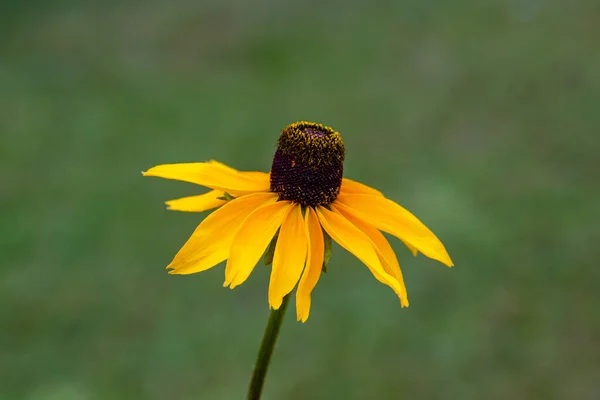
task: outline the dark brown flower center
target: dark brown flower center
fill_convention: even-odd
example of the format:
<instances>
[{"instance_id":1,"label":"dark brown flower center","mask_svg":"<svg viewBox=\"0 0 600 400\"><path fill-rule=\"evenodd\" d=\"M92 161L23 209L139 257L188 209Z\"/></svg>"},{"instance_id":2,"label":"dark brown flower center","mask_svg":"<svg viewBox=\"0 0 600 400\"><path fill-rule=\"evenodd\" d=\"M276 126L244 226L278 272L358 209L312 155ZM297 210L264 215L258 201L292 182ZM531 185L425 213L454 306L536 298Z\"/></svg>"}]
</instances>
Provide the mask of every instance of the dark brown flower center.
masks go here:
<instances>
[{"instance_id":1,"label":"dark brown flower center","mask_svg":"<svg viewBox=\"0 0 600 400\"><path fill-rule=\"evenodd\" d=\"M271 171L271 191L278 193L281 200L292 200L306 206L328 205L334 201L339 193L342 180L345 149L340 134L329 127L310 122L296 122L286 127L280 136Z\"/></svg>"}]
</instances>

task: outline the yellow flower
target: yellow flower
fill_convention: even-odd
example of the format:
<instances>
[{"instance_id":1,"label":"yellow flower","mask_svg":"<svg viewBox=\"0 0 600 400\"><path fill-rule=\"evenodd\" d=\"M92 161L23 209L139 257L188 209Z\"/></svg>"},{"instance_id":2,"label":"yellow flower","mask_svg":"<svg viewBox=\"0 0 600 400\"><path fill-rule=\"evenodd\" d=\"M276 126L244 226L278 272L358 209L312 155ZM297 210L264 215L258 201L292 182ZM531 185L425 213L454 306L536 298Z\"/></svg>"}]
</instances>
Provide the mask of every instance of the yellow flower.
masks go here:
<instances>
[{"instance_id":1,"label":"yellow flower","mask_svg":"<svg viewBox=\"0 0 600 400\"><path fill-rule=\"evenodd\" d=\"M311 302L311 293L318 281L323 267L325 247L324 235L327 235L365 264L377 280L391 287L399 297L402 306L408 306L407 292L396 255L381 231L386 232L400 239L415 256L419 252L448 266L454 265L439 239L411 213L376 190L353 180L342 178L345 149L339 133L329 127L309 122L298 122L285 127L279 139L271 173L238 171L216 161L160 165L147 170L143 175L190 182L213 189L203 194L165 202L170 210L197 212L218 208L203 221L167 267L172 274L190 274L206 270L226 260L225 285L233 289L247 279L278 231L272 264L268 294L269 306L278 310L284 297L297 285L296 296L297 319L304 322L308 319Z\"/></svg>"}]
</instances>

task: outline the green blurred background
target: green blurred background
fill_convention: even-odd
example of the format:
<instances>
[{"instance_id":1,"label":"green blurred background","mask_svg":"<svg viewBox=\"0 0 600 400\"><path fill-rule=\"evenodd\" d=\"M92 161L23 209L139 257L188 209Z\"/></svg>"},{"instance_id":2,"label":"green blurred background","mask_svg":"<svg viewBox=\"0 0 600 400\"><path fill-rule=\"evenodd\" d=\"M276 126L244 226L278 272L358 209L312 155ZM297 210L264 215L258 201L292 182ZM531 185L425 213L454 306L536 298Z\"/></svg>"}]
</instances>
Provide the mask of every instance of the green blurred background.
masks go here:
<instances>
[{"instance_id":1,"label":"green blurred background","mask_svg":"<svg viewBox=\"0 0 600 400\"><path fill-rule=\"evenodd\" d=\"M294 120L315 120L341 131L347 147L346 176L371 184L415 213L443 240L457 266L453 270L409 252L394 240L407 283L412 306L402 310L393 292L377 282L360 262L336 246L332 264L314 292L311 316L306 324L296 323L293 311L287 316L264 393L270 399L600 399L600 273L597 265L600 230L600 3L596 1L506 0L441 2L428 0L299 2L263 1L9 1L0 5L0 399L243 399L268 312L267 298L268 268L259 266L247 283L232 292L223 288L223 264L205 273L182 277L167 275L164 268L204 215L166 211L162 201L202 191L190 184L141 177L140 172L155 164L216 159L240 169L268 171L280 129Z\"/></svg>"}]
</instances>

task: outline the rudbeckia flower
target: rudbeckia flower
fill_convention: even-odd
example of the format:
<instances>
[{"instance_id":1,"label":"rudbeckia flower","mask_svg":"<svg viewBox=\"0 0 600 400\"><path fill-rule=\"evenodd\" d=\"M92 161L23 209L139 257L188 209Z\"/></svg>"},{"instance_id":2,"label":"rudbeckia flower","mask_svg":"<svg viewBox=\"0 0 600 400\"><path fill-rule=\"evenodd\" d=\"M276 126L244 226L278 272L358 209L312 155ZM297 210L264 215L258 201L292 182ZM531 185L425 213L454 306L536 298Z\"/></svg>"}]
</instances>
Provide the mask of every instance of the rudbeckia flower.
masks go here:
<instances>
[{"instance_id":1,"label":"rudbeckia flower","mask_svg":"<svg viewBox=\"0 0 600 400\"><path fill-rule=\"evenodd\" d=\"M415 256L419 252L448 266L454 265L440 240L411 213L373 188L343 177L345 150L340 134L329 127L309 122L297 122L286 127L279 138L270 173L238 171L216 161L159 165L148 170L143 175L189 182L210 188L207 193L165 202L170 210L197 212L215 209L196 229L168 266L171 274L191 274L207 270L226 260L224 286L233 288L245 282L266 250L274 245L267 301L272 309L279 309L284 297L296 287L297 319L305 322L309 316L312 292L323 270L328 241L332 239L363 262L378 281L390 287L398 296L403 307L409 304L403 277L395 253L381 231L389 233L402 241Z\"/></svg>"}]
</instances>

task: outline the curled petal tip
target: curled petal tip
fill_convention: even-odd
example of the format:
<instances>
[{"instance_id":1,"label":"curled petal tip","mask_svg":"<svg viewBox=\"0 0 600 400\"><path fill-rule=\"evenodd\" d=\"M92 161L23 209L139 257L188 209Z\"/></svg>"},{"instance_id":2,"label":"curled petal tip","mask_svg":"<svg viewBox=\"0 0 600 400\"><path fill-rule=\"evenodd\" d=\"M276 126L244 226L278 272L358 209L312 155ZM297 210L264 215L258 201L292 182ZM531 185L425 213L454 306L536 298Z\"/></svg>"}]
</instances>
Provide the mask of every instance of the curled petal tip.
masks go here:
<instances>
[{"instance_id":1,"label":"curled petal tip","mask_svg":"<svg viewBox=\"0 0 600 400\"><path fill-rule=\"evenodd\" d=\"M181 274L180 270L179 270L171 264L170 264L165 268L169 274Z\"/></svg>"},{"instance_id":2,"label":"curled petal tip","mask_svg":"<svg viewBox=\"0 0 600 400\"><path fill-rule=\"evenodd\" d=\"M229 284L229 288L233 290L234 289L238 286L239 286L239 283L235 282L232 282Z\"/></svg>"},{"instance_id":3,"label":"curled petal tip","mask_svg":"<svg viewBox=\"0 0 600 400\"><path fill-rule=\"evenodd\" d=\"M280 300L278 300L277 303L273 302L270 304L270 308L274 310L278 310L280 307L282 303L282 301Z\"/></svg>"}]
</instances>

